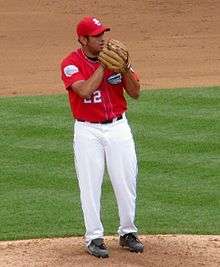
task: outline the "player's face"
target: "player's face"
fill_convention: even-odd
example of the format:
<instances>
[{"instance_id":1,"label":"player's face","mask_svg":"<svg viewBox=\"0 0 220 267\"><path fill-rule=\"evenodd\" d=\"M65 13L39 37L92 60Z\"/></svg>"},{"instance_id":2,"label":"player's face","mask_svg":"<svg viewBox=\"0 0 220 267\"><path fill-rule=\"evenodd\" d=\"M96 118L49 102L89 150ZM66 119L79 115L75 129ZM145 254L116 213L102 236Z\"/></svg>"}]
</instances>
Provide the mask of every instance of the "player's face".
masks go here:
<instances>
[{"instance_id":1,"label":"player's face","mask_svg":"<svg viewBox=\"0 0 220 267\"><path fill-rule=\"evenodd\" d=\"M96 36L89 36L87 39L87 48L92 54L96 55L100 54L99 53L103 48L105 43L104 34L103 32L102 34L100 34Z\"/></svg>"}]
</instances>

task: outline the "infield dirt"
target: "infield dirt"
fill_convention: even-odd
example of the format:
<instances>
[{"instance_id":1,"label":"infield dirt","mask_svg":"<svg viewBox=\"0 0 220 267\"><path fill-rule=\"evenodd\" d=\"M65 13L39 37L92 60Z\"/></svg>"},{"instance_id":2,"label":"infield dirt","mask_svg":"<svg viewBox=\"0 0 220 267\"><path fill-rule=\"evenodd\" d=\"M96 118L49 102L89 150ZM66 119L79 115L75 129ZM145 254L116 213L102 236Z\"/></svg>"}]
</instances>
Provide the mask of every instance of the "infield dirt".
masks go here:
<instances>
[{"instance_id":1,"label":"infield dirt","mask_svg":"<svg viewBox=\"0 0 220 267\"><path fill-rule=\"evenodd\" d=\"M166 88L220 85L220 0L154 0L129 0L113 1L99 0L91 2L84 0L66 0L62 1L42 0L30 0L22 1L14 0L6 1L0 0L0 14L1 18L0 29L0 51L1 55L0 68L1 72L0 79L0 95L64 93L64 89L60 77L59 64L62 58L78 46L75 30L75 26L79 19L86 15L94 15L111 27L111 32L107 33L108 37L113 37L122 41L128 45L134 66L140 77L142 88Z\"/></svg>"},{"instance_id":2,"label":"infield dirt","mask_svg":"<svg viewBox=\"0 0 220 267\"><path fill-rule=\"evenodd\" d=\"M82 0L65 0L61 1L45 0L30 0L22 1L14 0L6 1L0 0L0 14L1 18L0 27L0 52L1 56L0 67L0 96L49 94L65 92L60 77L59 64L62 58L78 46L75 34L75 25L82 16L89 15L94 15L112 28L108 36L122 41L128 45L134 66L140 76L142 89L212 86L220 84L220 0L214 0L135 0L123 0L114 2L103 0L92 1ZM117 237L107 237L106 242L110 249L110 259L100 260L90 256L84 252L83 238L66 238L0 242L0 266L143 266L220 266L220 236L196 236L161 235L157 236L142 236L141 238L145 245L145 252L141 254L133 254L118 248Z\"/></svg>"}]
</instances>

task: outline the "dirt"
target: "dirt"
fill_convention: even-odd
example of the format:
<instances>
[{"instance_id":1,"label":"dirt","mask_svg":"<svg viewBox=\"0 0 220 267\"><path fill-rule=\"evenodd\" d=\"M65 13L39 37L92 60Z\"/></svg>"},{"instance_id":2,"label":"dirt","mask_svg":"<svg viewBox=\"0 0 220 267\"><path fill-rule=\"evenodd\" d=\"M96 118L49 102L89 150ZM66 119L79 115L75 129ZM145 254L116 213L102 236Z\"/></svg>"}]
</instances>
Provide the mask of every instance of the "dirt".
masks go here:
<instances>
[{"instance_id":1,"label":"dirt","mask_svg":"<svg viewBox=\"0 0 220 267\"><path fill-rule=\"evenodd\" d=\"M116 1L98 0L94 1L80 0L65 0L61 1L49 0L30 0L22 1L14 0L6 1L0 0L0 58L0 96L49 94L64 93L64 88L60 78L59 63L63 57L78 46L75 33L75 25L82 16L89 15L94 15L111 27L111 32L107 34L128 44L134 67L140 75L142 89L215 86L220 85L220 0L124 0ZM110 258L100 260L88 255L85 251L82 238L37 239L32 240L0 242L0 266L123 266L220 266L220 236L176 235L149 235L140 237L145 245L145 250L143 254L133 254L118 247L117 237L107 237L106 242L110 250Z\"/></svg>"},{"instance_id":2,"label":"dirt","mask_svg":"<svg viewBox=\"0 0 220 267\"><path fill-rule=\"evenodd\" d=\"M220 0L214 0L124 0L116 1L98 0L90 2L86 0L65 0L61 1L49 0L27 0L23 1L15 0L6 1L0 0L0 15L1 19L0 26L0 96L8 95L33 94L43 94L64 93L64 88L60 78L59 64L62 58L78 46L75 30L75 26L79 19L86 15L95 15L113 29L107 35L123 41L128 45L132 59L133 65L139 74L143 89L162 88L220 85Z\"/></svg>"},{"instance_id":3,"label":"dirt","mask_svg":"<svg viewBox=\"0 0 220 267\"><path fill-rule=\"evenodd\" d=\"M141 254L132 253L125 249L119 247L117 237L106 237L106 243L110 251L110 257L107 259L100 259L90 255L85 251L83 239L74 237L68 238L46 239L37 239L33 240L0 242L0 266L14 266L19 267L28 266L49 266L53 267L68 266L84 266L88 267L101 266L124 266L128 267L149 266L147 267L156 266L188 266L220 266L220 236L199 236L177 235L149 235L147 236L140 236L141 241L145 244L145 251Z\"/></svg>"}]
</instances>

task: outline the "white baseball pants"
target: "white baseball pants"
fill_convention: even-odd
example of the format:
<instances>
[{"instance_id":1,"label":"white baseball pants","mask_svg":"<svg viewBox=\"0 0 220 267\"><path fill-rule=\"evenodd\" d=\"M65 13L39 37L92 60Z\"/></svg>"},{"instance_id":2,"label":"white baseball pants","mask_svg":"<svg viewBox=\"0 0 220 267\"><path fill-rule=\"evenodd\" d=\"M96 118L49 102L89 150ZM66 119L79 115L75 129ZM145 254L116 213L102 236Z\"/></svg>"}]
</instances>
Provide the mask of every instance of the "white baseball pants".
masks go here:
<instances>
[{"instance_id":1,"label":"white baseball pants","mask_svg":"<svg viewBox=\"0 0 220 267\"><path fill-rule=\"evenodd\" d=\"M113 188L116 197L120 220L120 225L118 231L119 236L132 232L138 232L134 223L135 215L136 189L137 163L135 148L132 134L125 115L124 114L122 119L108 124L98 124L76 121L74 129L74 141L73 143L75 159L75 165L80 191L80 196L86 230L85 239L86 245L89 245L91 241L96 238L103 238L103 226L100 217L100 208L101 188L103 179L105 164L106 163L108 172Z\"/></svg>"}]
</instances>

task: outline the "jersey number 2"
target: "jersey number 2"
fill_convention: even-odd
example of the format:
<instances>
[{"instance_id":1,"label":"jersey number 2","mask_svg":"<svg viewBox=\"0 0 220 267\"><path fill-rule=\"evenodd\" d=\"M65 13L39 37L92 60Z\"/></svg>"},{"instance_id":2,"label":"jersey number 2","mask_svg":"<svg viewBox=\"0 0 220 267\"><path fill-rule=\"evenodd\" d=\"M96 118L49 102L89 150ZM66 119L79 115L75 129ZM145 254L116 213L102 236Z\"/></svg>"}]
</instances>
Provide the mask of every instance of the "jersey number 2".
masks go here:
<instances>
[{"instance_id":1,"label":"jersey number 2","mask_svg":"<svg viewBox=\"0 0 220 267\"><path fill-rule=\"evenodd\" d=\"M102 102L101 95L101 91L99 90L95 90L97 91L94 91L91 97L87 99L84 99L84 103L88 104L95 103L100 103Z\"/></svg>"}]
</instances>

